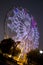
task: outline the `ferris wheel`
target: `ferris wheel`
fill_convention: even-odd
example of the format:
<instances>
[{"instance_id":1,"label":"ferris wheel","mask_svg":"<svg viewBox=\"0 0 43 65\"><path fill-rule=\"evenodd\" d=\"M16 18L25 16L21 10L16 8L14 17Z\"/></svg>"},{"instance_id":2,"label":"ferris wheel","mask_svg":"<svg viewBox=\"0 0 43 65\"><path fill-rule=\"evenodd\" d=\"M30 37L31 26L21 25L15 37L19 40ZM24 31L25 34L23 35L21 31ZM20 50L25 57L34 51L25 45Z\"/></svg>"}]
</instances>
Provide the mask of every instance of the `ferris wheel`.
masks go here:
<instances>
[{"instance_id":1,"label":"ferris wheel","mask_svg":"<svg viewBox=\"0 0 43 65\"><path fill-rule=\"evenodd\" d=\"M6 35L16 41L21 41L20 46L19 46L21 50L23 47L23 52L26 53L32 49L34 49L38 48L39 44L39 34L38 30L37 23L32 15L30 15L28 11L26 11L28 10L24 8L20 8L16 7L18 8L14 8L7 13L7 15L5 23L5 31ZM25 50L25 51L24 52L24 50Z\"/></svg>"}]
</instances>

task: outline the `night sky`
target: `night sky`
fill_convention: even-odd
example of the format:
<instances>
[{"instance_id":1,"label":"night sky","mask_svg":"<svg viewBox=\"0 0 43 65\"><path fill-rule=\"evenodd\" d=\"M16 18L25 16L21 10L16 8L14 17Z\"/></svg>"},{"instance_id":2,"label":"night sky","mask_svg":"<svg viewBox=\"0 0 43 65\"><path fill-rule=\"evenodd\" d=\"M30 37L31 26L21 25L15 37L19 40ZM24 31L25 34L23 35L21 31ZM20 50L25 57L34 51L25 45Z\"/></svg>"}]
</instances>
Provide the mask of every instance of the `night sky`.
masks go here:
<instances>
[{"instance_id":1,"label":"night sky","mask_svg":"<svg viewBox=\"0 0 43 65\"><path fill-rule=\"evenodd\" d=\"M29 11L34 17L37 22L38 28L40 34L39 43L39 49L43 49L43 0L0 0L0 40L2 40L4 36L4 26L5 18L6 14L9 10L10 9L14 6L19 6L29 9Z\"/></svg>"}]
</instances>

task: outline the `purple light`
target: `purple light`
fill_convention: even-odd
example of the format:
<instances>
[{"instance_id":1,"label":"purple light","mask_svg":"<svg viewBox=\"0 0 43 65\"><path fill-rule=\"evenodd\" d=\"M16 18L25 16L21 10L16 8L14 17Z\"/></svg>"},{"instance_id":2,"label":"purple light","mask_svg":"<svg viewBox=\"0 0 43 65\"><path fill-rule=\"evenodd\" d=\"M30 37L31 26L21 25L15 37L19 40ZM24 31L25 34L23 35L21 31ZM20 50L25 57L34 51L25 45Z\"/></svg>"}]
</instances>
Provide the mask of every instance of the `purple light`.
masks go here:
<instances>
[{"instance_id":1,"label":"purple light","mask_svg":"<svg viewBox=\"0 0 43 65\"><path fill-rule=\"evenodd\" d=\"M37 24L34 18L32 16L32 27L36 27Z\"/></svg>"}]
</instances>

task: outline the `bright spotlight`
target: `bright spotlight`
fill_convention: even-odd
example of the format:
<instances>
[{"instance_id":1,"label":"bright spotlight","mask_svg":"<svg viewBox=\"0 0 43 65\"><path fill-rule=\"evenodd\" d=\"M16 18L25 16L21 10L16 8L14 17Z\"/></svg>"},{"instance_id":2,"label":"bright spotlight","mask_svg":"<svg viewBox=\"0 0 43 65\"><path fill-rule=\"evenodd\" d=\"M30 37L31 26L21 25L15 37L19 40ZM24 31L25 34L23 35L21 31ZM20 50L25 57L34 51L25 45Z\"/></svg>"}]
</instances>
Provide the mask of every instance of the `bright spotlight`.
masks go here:
<instances>
[{"instance_id":1,"label":"bright spotlight","mask_svg":"<svg viewBox=\"0 0 43 65\"><path fill-rule=\"evenodd\" d=\"M39 51L42 55L43 51L42 50Z\"/></svg>"}]
</instances>

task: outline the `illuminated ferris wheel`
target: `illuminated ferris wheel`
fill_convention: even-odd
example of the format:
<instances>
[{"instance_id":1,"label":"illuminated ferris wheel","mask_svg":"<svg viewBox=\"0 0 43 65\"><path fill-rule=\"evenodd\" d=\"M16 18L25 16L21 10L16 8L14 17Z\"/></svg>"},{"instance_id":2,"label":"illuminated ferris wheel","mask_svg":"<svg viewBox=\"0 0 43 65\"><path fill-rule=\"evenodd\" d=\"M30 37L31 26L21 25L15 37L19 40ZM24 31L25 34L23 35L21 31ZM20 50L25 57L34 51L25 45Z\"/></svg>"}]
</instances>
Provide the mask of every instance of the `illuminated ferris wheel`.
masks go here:
<instances>
[{"instance_id":1,"label":"illuminated ferris wheel","mask_svg":"<svg viewBox=\"0 0 43 65\"><path fill-rule=\"evenodd\" d=\"M20 8L16 7L18 8L14 8L7 13L7 15L5 23L5 31L6 35L16 41L21 41L20 45L19 46L20 49L24 48L23 49L22 53L23 52L26 53L30 51L31 49L35 49L38 48L39 44L39 34L38 30L37 23L34 19L34 18L31 14L31 17L29 13L25 8Z\"/></svg>"}]
</instances>

